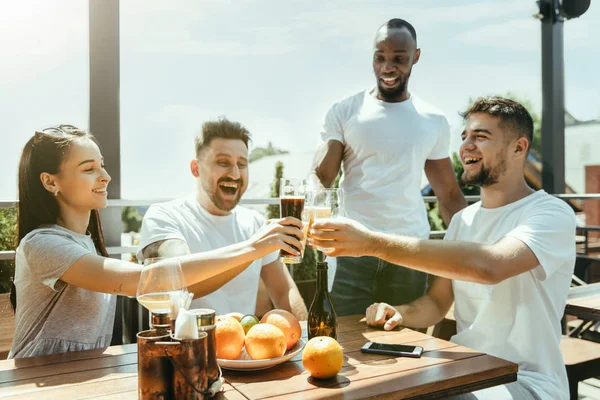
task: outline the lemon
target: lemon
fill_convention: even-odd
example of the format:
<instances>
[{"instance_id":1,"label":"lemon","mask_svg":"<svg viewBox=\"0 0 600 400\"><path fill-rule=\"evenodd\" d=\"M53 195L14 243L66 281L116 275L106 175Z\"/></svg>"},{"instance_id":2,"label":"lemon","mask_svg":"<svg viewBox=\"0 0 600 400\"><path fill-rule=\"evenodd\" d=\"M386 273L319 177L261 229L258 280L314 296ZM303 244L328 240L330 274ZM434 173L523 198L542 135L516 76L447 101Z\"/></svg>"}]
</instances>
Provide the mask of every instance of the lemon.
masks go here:
<instances>
[{"instance_id":1,"label":"lemon","mask_svg":"<svg viewBox=\"0 0 600 400\"><path fill-rule=\"evenodd\" d=\"M246 334L252 327L260 322L256 316L252 315L245 315L241 318L240 322Z\"/></svg>"}]
</instances>

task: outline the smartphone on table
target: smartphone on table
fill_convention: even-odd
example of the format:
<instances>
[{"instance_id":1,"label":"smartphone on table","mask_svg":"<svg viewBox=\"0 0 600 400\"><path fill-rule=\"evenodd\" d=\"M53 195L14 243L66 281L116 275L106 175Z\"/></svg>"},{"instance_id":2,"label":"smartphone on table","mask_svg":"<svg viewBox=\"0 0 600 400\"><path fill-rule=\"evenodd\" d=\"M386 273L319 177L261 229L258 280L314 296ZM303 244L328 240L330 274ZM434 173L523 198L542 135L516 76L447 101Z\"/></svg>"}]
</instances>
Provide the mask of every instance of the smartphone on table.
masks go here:
<instances>
[{"instance_id":1,"label":"smartphone on table","mask_svg":"<svg viewBox=\"0 0 600 400\"><path fill-rule=\"evenodd\" d=\"M396 344L391 344L372 342L367 342L361 349L362 352L367 353L379 354L388 355L399 357L403 357L420 358L423 352L423 347L419 346L415 346Z\"/></svg>"}]
</instances>

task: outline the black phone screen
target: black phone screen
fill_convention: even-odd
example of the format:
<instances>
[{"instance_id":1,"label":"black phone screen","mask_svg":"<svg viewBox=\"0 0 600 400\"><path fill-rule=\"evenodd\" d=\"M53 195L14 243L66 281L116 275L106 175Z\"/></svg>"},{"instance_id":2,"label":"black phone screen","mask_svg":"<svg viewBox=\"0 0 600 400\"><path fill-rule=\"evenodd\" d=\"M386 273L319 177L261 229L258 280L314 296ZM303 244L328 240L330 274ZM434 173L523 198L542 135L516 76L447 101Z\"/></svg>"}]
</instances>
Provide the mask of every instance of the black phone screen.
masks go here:
<instances>
[{"instance_id":1,"label":"black phone screen","mask_svg":"<svg viewBox=\"0 0 600 400\"><path fill-rule=\"evenodd\" d=\"M382 350L398 352L407 353L413 353L417 347L406 345L393 344L375 343L375 342L371 344L370 349L375 350Z\"/></svg>"}]
</instances>

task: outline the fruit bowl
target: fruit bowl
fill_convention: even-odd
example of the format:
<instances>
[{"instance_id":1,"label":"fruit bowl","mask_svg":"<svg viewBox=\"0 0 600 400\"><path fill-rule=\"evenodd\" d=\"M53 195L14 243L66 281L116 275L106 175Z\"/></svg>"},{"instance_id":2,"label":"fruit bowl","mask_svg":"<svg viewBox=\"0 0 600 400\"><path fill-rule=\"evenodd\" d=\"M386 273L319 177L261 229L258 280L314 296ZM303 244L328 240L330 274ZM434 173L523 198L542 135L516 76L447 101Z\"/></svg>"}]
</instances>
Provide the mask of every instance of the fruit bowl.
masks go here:
<instances>
[{"instance_id":1,"label":"fruit bowl","mask_svg":"<svg viewBox=\"0 0 600 400\"><path fill-rule=\"evenodd\" d=\"M245 348L242 352L241 356L236 360L217 359L219 366L224 369L239 371L249 371L266 369L287 361L300 353L304 347L306 342L301 338L295 346L288 350L284 355L280 357L261 360L252 360L247 354Z\"/></svg>"}]
</instances>

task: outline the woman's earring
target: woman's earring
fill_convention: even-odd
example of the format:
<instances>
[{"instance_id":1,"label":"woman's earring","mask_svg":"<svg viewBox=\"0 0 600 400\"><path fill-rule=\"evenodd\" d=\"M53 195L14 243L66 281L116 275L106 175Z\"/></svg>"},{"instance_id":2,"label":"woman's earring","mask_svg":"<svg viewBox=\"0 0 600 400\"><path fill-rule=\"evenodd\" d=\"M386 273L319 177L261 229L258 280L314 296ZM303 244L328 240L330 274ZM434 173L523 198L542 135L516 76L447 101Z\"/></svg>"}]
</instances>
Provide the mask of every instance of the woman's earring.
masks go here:
<instances>
[{"instance_id":1,"label":"woman's earring","mask_svg":"<svg viewBox=\"0 0 600 400\"><path fill-rule=\"evenodd\" d=\"M55 193L54 191L54 196L57 197L59 193L59 191L58 189Z\"/></svg>"}]
</instances>

